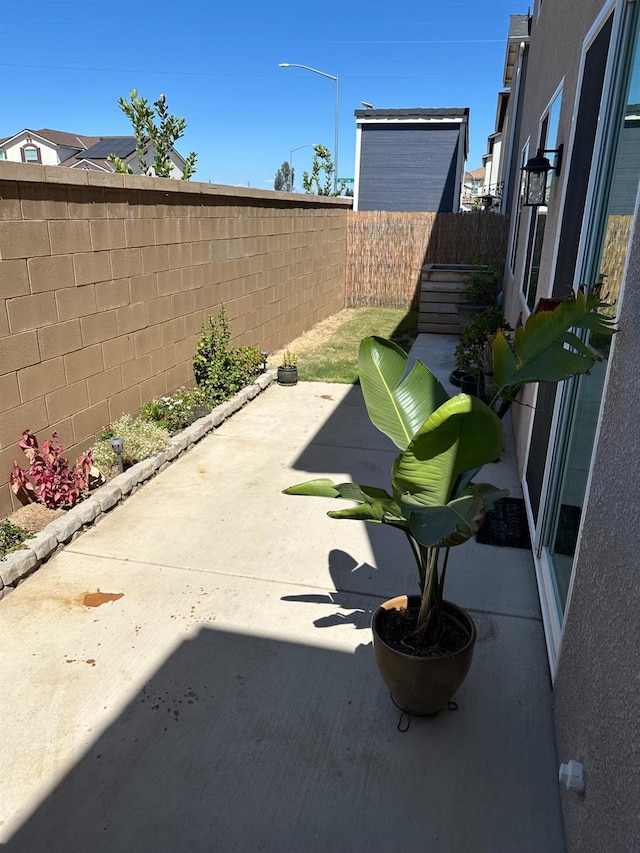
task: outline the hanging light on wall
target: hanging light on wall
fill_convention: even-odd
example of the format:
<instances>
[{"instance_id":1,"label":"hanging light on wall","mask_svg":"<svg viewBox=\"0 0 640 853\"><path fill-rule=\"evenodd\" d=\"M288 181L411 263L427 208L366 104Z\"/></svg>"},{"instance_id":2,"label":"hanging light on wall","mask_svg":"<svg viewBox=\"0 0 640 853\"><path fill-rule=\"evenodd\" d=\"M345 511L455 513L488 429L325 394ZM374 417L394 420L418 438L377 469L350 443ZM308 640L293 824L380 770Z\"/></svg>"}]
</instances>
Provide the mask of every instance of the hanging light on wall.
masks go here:
<instances>
[{"instance_id":1,"label":"hanging light on wall","mask_svg":"<svg viewBox=\"0 0 640 853\"><path fill-rule=\"evenodd\" d=\"M563 144L556 149L539 149L534 157L530 158L522 170L525 174L524 202L522 206L543 206L547 204L547 198L549 187L549 174L555 172L559 176L561 167ZM553 166L545 155L555 154Z\"/></svg>"}]
</instances>

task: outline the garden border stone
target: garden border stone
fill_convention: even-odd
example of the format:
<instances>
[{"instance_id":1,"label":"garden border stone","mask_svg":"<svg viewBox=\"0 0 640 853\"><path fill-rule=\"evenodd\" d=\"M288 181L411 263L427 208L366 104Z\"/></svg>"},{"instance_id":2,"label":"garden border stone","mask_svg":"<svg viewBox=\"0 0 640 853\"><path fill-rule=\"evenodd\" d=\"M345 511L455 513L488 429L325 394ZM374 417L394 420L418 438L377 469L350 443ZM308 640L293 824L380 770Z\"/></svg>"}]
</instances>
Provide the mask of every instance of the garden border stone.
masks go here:
<instances>
[{"instance_id":1,"label":"garden border stone","mask_svg":"<svg viewBox=\"0 0 640 853\"><path fill-rule=\"evenodd\" d=\"M99 521L109 511L135 493L140 486L155 476L206 436L214 432L216 428L272 384L276 377L276 370L269 370L259 376L256 381L173 437L167 449L134 465L102 486L59 518L52 521L39 533L24 542L25 547L0 559L0 600L36 570L53 555Z\"/></svg>"}]
</instances>

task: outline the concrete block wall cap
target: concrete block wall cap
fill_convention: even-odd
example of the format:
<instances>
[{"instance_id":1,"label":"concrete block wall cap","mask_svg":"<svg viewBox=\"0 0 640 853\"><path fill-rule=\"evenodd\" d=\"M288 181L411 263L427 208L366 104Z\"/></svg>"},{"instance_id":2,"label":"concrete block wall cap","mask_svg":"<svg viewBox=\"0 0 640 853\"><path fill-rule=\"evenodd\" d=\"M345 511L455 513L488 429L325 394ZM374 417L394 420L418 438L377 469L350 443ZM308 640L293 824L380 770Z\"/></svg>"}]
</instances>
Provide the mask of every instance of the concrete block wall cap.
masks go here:
<instances>
[{"instance_id":1,"label":"concrete block wall cap","mask_svg":"<svg viewBox=\"0 0 640 853\"><path fill-rule=\"evenodd\" d=\"M89 174L88 170L80 169L62 169L58 166L45 166L44 168L46 181L50 183L63 183L71 185L87 186L89 182L88 176Z\"/></svg>"},{"instance_id":2,"label":"concrete block wall cap","mask_svg":"<svg viewBox=\"0 0 640 853\"><path fill-rule=\"evenodd\" d=\"M10 180L30 182L42 182L46 180L46 167L38 164L29 164L17 163L9 161L0 161L0 180Z\"/></svg>"},{"instance_id":3,"label":"concrete block wall cap","mask_svg":"<svg viewBox=\"0 0 640 853\"><path fill-rule=\"evenodd\" d=\"M22 549L6 556L3 560L0 560L0 577L5 586L10 586L29 574L36 566L39 561L34 551L27 549Z\"/></svg>"}]
</instances>

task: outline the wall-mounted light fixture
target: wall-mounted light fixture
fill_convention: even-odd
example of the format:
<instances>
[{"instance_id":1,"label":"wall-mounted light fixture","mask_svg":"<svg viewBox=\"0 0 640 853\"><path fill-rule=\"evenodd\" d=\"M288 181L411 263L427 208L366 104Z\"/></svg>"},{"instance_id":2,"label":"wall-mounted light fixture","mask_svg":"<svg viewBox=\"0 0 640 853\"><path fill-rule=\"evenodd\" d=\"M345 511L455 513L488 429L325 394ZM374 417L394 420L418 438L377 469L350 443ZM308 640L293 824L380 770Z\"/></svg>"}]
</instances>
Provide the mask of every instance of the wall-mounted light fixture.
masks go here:
<instances>
[{"instance_id":1,"label":"wall-mounted light fixture","mask_svg":"<svg viewBox=\"0 0 640 853\"><path fill-rule=\"evenodd\" d=\"M124 439L120 437L113 437L109 439L110 445L116 454L118 467L120 473L123 473L124 469L123 461L122 456L122 452L124 443Z\"/></svg>"},{"instance_id":2,"label":"wall-mounted light fixture","mask_svg":"<svg viewBox=\"0 0 640 853\"><path fill-rule=\"evenodd\" d=\"M539 149L534 157L530 158L522 170L525 174L524 201L522 206L543 206L547 204L547 198L549 187L549 174L553 172L559 176L562 162L563 144L556 149ZM554 153L555 157L553 165L545 155Z\"/></svg>"},{"instance_id":3,"label":"wall-mounted light fixture","mask_svg":"<svg viewBox=\"0 0 640 853\"><path fill-rule=\"evenodd\" d=\"M493 196L488 194L480 197L480 201L486 213L491 207L493 203Z\"/></svg>"}]
</instances>

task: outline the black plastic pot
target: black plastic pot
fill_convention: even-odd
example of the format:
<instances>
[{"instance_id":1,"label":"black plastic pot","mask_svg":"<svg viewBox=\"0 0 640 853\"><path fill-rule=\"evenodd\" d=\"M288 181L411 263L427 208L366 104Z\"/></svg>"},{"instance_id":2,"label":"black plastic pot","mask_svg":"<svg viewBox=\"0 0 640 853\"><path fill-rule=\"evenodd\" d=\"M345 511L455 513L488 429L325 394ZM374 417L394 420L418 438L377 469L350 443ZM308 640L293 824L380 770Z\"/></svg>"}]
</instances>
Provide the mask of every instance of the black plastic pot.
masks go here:
<instances>
[{"instance_id":1,"label":"black plastic pot","mask_svg":"<svg viewBox=\"0 0 640 853\"><path fill-rule=\"evenodd\" d=\"M460 383L461 392L473 396L478 396L478 382L477 378L470 374L466 374L461 380Z\"/></svg>"},{"instance_id":2,"label":"black plastic pot","mask_svg":"<svg viewBox=\"0 0 640 853\"><path fill-rule=\"evenodd\" d=\"M455 368L450 374L449 379L450 383L456 387L461 387L462 379L469 378L473 379L472 375L465 370L459 368Z\"/></svg>"},{"instance_id":3,"label":"black plastic pot","mask_svg":"<svg viewBox=\"0 0 640 853\"><path fill-rule=\"evenodd\" d=\"M277 372L277 382L281 385L293 385L297 384L298 378L298 372L297 367L288 368L282 367L278 367Z\"/></svg>"},{"instance_id":4,"label":"black plastic pot","mask_svg":"<svg viewBox=\"0 0 640 853\"><path fill-rule=\"evenodd\" d=\"M420 596L399 596L383 603L375 612L372 619L372 628L375 659L381 675L391 693L396 704L407 713L417 715L428 715L436 713L444 708L462 684L468 672L472 660L476 639L475 625L467 612L450 602L443 601L443 611L453 618L468 635L469 639L466 645L459 651L440 657L433 658L417 657L397 651L386 644L380 637L380 626L389 610L403 610L409 607L419 607Z\"/></svg>"}]
</instances>

